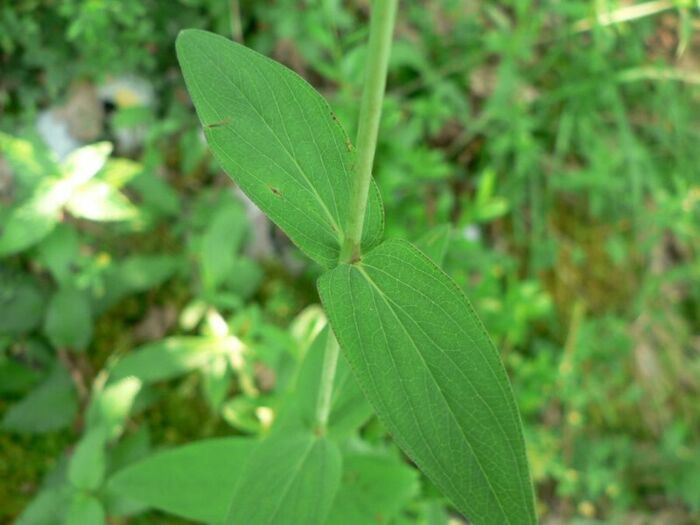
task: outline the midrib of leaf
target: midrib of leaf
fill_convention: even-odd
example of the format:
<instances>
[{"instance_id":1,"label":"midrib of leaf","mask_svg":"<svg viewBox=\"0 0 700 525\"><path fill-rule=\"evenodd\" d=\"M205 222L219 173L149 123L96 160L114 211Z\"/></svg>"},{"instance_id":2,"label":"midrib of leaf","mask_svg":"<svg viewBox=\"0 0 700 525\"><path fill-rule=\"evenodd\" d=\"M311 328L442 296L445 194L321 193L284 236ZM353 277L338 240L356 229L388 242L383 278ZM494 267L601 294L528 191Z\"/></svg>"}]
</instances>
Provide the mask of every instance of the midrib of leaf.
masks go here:
<instances>
[{"instance_id":1,"label":"midrib of leaf","mask_svg":"<svg viewBox=\"0 0 700 525\"><path fill-rule=\"evenodd\" d=\"M209 63L215 67L229 83L249 104L257 116L271 133L279 145L295 166L305 182L307 187L306 188L313 196L323 210L332 226L336 229L335 235L340 245L343 239L339 236L342 231L339 227L335 219L303 169L298 163L294 155L291 153L275 131L263 116L256 105L236 84L212 57L205 53L204 54ZM281 114L275 90L270 90L281 121L285 120ZM214 111L217 115L222 116L209 102L207 97L202 97L202 92L200 89L200 98L207 101L207 103ZM283 125L289 146L293 149L293 143L290 138L285 125ZM314 131L309 128L311 137L316 137ZM314 144L318 152L318 142L314 139ZM283 75L280 75L287 87L288 85ZM338 214L337 205L334 197L334 205ZM245 57L249 64L252 62L246 57ZM230 129L225 124L223 128ZM304 120L308 127L308 121ZM330 193L334 196L334 191ZM246 56L242 53L240 56ZM257 68L255 64L252 65Z\"/></svg>"},{"instance_id":2,"label":"midrib of leaf","mask_svg":"<svg viewBox=\"0 0 700 525\"><path fill-rule=\"evenodd\" d=\"M409 340L421 362L448 409L450 416L462 435L470 451L498 505L504 518L511 523L498 495L485 471L479 457L475 452L468 437L465 433L448 399L445 395L412 336L395 310L400 310L410 319L410 315L384 293L364 269L363 267L371 268L395 279L429 300L431 299L408 283L398 280L392 275L374 266L362 263L350 266L358 271L372 288L376 291ZM462 376L470 385L478 398L482 401L496 421L499 429L504 436L507 443L511 443L501 424L500 420L493 411L491 405L485 401L471 381L443 348L434 343L434 347L442 353L452 363ZM468 337L474 345L478 348L470 334L461 330L461 326L437 304L433 302L433 306L438 307L452 323L458 327L462 333ZM386 348L390 349L385 331L380 316L378 316L379 324L382 329L382 333L386 343ZM520 475L520 465L512 447L509 447L517 469ZM395 366L396 374L403 389L403 380ZM430 340L429 336L414 322L414 326ZM415 412L411 404L411 413L415 422L418 423ZM420 270L405 261L400 261L405 265L410 266L415 270ZM426 446L435 460L439 464L430 447ZM377 308L375 294L371 294ZM391 360L395 365L395 360L390 351ZM420 432L425 445L427 443L421 431ZM410 400L410 396L406 395L406 399ZM455 488L450 478L450 484ZM417 428L422 428L417 423Z\"/></svg>"},{"instance_id":3,"label":"midrib of leaf","mask_svg":"<svg viewBox=\"0 0 700 525\"><path fill-rule=\"evenodd\" d=\"M424 435L422 427L419 423L414 406L404 384L404 380L399 371L393 353L388 353L402 389L405 397L411 407L410 413L417 428L424 446L430 453L435 463L442 467L441 463L435 455L433 451ZM386 348L389 349L390 347L386 332L381 322L381 319L378 314L379 323ZM376 286L373 281L360 270L360 271L367 280L369 284L375 288L382 295L380 290ZM379 314L379 309L377 304L375 295L372 293L372 299L376 309ZM352 266L348 274L348 288L352 290L350 279L350 271L352 271ZM457 487L453 484L452 480L448 478L451 486L457 493ZM352 311L358 311L355 307ZM419 352L421 360L423 359Z\"/></svg>"},{"instance_id":4,"label":"midrib of leaf","mask_svg":"<svg viewBox=\"0 0 700 525\"><path fill-rule=\"evenodd\" d=\"M267 184L259 178L254 176L252 172L240 167L239 162L224 149L222 147L219 153L224 155L231 163L238 165L240 170L264 185ZM304 230L297 228L290 224L288 227L293 229L306 239L319 246L324 247L324 245ZM232 129L227 130L255 149L259 149L251 143L246 140L245 137ZM332 234L330 235L337 237L337 235L326 221L319 221L318 224ZM285 200L286 204L292 207L301 213L305 214L309 213L309 210L304 210L295 205L293 201ZM298 184L307 191L309 190L297 180L292 177L290 179ZM204 132L216 141L215 137L210 129ZM266 155L275 165L279 166L272 158ZM287 173L286 171L280 167L280 171Z\"/></svg>"},{"instance_id":5,"label":"midrib of leaf","mask_svg":"<svg viewBox=\"0 0 700 525\"><path fill-rule=\"evenodd\" d=\"M497 384L504 399L508 399L508 392L504 391L502 384L498 379L498 375L491 365L490 361L484 355L480 346L469 332L463 330L461 324L456 320L436 302L433 302L431 298L407 282L399 280L396 277L382 269L365 263L362 265L358 265L358 270L362 270L361 266L372 269L389 277L404 285L430 302L442 312L462 334L466 336L477 350L488 366L495 383ZM406 261L385 253L384 257L398 261L399 263L410 267L418 273L425 275L432 280L434 280L432 276ZM388 298L384 292L374 283L366 272L362 271L363 275L373 284L375 288L383 297L386 301ZM436 346L448 359L454 363L453 359L441 348ZM489 404L479 395L479 397L489 409L492 415L495 416ZM496 417L499 427L507 437L507 434L500 425L500 419ZM416 325L429 340L431 338L417 325ZM430 264L434 265L433 261L426 259ZM420 253L420 257L426 257L424 254ZM410 318L410 314L403 312ZM457 290L461 296L461 290ZM395 306L403 311L398 305Z\"/></svg>"},{"instance_id":6,"label":"midrib of leaf","mask_svg":"<svg viewBox=\"0 0 700 525\"><path fill-rule=\"evenodd\" d=\"M336 231L340 234L342 231L318 193L306 174L296 160L295 156L289 154L287 150L283 147L313 192L319 202L323 207ZM323 167L324 172L328 173L325 162L325 157L320 150L316 137L316 130L312 129L309 124L306 112L302 112L304 122L311 137L319 158ZM302 107L297 98L295 90L290 88L286 74L281 70L279 76L287 87L297 106ZM289 147L294 151L294 143L289 135L286 123L286 119L281 119ZM333 188L329 188L333 200L333 204L335 211L335 219L340 220L340 215L336 198ZM270 90L279 115L282 115L275 90ZM246 56L245 58L260 74L261 78L265 77L258 65L251 61ZM265 120L266 125L271 132L273 130ZM330 181L327 177L324 180L328 186ZM263 121L264 120L256 108L254 108ZM338 152L337 141L333 141ZM347 182L348 175L345 171L346 176L345 179ZM342 238L338 241L342 244ZM299 85L305 86L303 82ZM344 164L341 164L344 169Z\"/></svg>"},{"instance_id":7,"label":"midrib of leaf","mask_svg":"<svg viewBox=\"0 0 700 525\"><path fill-rule=\"evenodd\" d=\"M316 440L312 440L307 448L299 461L295 466L292 471L293 474L289 476L289 480L284 487L280 497L277 501L269 521L270 524L274 523L274 519L281 509L281 505L287 495L306 460L316 444Z\"/></svg>"}]
</instances>

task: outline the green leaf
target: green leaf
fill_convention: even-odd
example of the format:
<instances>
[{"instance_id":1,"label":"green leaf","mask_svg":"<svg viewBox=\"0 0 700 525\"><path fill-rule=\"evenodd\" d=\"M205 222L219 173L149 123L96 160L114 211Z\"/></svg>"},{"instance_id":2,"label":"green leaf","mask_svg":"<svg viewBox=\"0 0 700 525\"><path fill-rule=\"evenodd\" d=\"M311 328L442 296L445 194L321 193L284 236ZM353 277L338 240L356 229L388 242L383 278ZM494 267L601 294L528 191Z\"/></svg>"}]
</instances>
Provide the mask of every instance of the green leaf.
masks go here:
<instances>
[{"instance_id":1,"label":"green leaf","mask_svg":"<svg viewBox=\"0 0 700 525\"><path fill-rule=\"evenodd\" d=\"M60 174L60 168L58 163L51 155L47 147L38 139L28 139L16 137L0 132L0 151L3 157L9 164L14 174L14 179L16 187L14 192L21 200L25 197L43 180L47 178L57 178Z\"/></svg>"},{"instance_id":2,"label":"green leaf","mask_svg":"<svg viewBox=\"0 0 700 525\"><path fill-rule=\"evenodd\" d=\"M61 184L63 202L67 202L74 190L94 177L105 165L112 150L112 145L107 142L101 142L82 147L70 153L62 164L62 179Z\"/></svg>"},{"instance_id":3,"label":"green leaf","mask_svg":"<svg viewBox=\"0 0 700 525\"><path fill-rule=\"evenodd\" d=\"M444 259L449 245L452 226L448 223L432 229L425 234L416 241L415 246L420 250L439 266L443 265Z\"/></svg>"},{"instance_id":4,"label":"green leaf","mask_svg":"<svg viewBox=\"0 0 700 525\"><path fill-rule=\"evenodd\" d=\"M231 495L245 463L256 446L255 440L242 438L221 438L202 441L155 454L116 473L107 483L108 490L123 497L134 499L154 508L191 520L212 523L221 523L225 517L231 500Z\"/></svg>"},{"instance_id":5,"label":"green leaf","mask_svg":"<svg viewBox=\"0 0 700 525\"><path fill-rule=\"evenodd\" d=\"M108 440L114 439L120 435L133 404L136 396L141 388L141 381L134 377L127 377L106 387L102 390L94 393L87 413L86 421L88 429L102 428L105 432Z\"/></svg>"},{"instance_id":6,"label":"green leaf","mask_svg":"<svg viewBox=\"0 0 700 525\"><path fill-rule=\"evenodd\" d=\"M24 392L36 383L41 376L39 372L16 360L0 354L0 394Z\"/></svg>"},{"instance_id":7,"label":"green leaf","mask_svg":"<svg viewBox=\"0 0 700 525\"><path fill-rule=\"evenodd\" d=\"M58 348L67 348L80 351L85 349L92 337L93 327L90 301L86 293L71 287L64 287L55 292L49 303L44 326L44 331L53 345Z\"/></svg>"},{"instance_id":8,"label":"green leaf","mask_svg":"<svg viewBox=\"0 0 700 525\"><path fill-rule=\"evenodd\" d=\"M185 30L177 38L177 54L186 82L214 156L223 168L255 203L310 257L328 268L337 263L350 210L351 175L355 159L349 140L327 103L307 82L287 68L247 48L214 34L196 30ZM368 248L380 241L383 229L383 212L378 191L374 185L368 206L362 245Z\"/></svg>"},{"instance_id":9,"label":"green leaf","mask_svg":"<svg viewBox=\"0 0 700 525\"><path fill-rule=\"evenodd\" d=\"M126 258L119 262L115 277L126 292L133 293L144 291L156 287L172 276L178 268L179 264L178 258L174 256L164 255L136 255Z\"/></svg>"},{"instance_id":10,"label":"green leaf","mask_svg":"<svg viewBox=\"0 0 700 525\"><path fill-rule=\"evenodd\" d=\"M404 241L391 241L382 244L353 265L344 264L325 274L319 281L319 291L335 333L361 387L398 444L474 524L511 523L536 523L534 502L519 414L499 355L466 298L450 278L416 248Z\"/></svg>"},{"instance_id":11,"label":"green leaf","mask_svg":"<svg viewBox=\"0 0 700 525\"><path fill-rule=\"evenodd\" d=\"M0 319L0 334L15 336L30 331L39 325L42 320L46 301L45 294L35 279L26 274L15 274L0 268Z\"/></svg>"},{"instance_id":12,"label":"green leaf","mask_svg":"<svg viewBox=\"0 0 700 525\"><path fill-rule=\"evenodd\" d=\"M38 242L52 231L59 219L59 208L55 206L47 198L37 197L28 200L11 210L5 215L0 217L0 257L14 254L22 251L32 246Z\"/></svg>"},{"instance_id":13,"label":"green leaf","mask_svg":"<svg viewBox=\"0 0 700 525\"><path fill-rule=\"evenodd\" d=\"M151 451L150 446L150 434L146 425L142 425L134 432L128 434L115 443L109 450L108 463L108 472L112 473L117 472L140 461L145 460ZM107 479L100 492L100 498L108 515L113 516L130 516L147 510L149 506L140 501L113 491L110 484L111 477Z\"/></svg>"},{"instance_id":14,"label":"green leaf","mask_svg":"<svg viewBox=\"0 0 700 525\"><path fill-rule=\"evenodd\" d=\"M113 263L105 273L105 280L106 288L103 294L97 297L96 310L102 312L128 294L142 292L157 287L173 275L181 265L182 260L174 256L164 255L135 255Z\"/></svg>"},{"instance_id":15,"label":"green leaf","mask_svg":"<svg viewBox=\"0 0 700 525\"><path fill-rule=\"evenodd\" d=\"M231 272L225 284L226 289L243 298L249 298L257 289L264 275L259 265L254 261L250 259L240 257L235 259L231 268Z\"/></svg>"},{"instance_id":16,"label":"green leaf","mask_svg":"<svg viewBox=\"0 0 700 525\"><path fill-rule=\"evenodd\" d=\"M68 373L62 365L57 363L54 367L49 378L6 412L2 422L2 428L9 431L38 433L54 431L68 426L74 418L77 411L77 401L72 381Z\"/></svg>"},{"instance_id":17,"label":"green leaf","mask_svg":"<svg viewBox=\"0 0 700 525\"><path fill-rule=\"evenodd\" d=\"M372 454L353 453L343 456L343 472L341 486L327 521L327 525L346 525L391 523L393 518L418 492L419 488L417 471L393 458Z\"/></svg>"},{"instance_id":18,"label":"green leaf","mask_svg":"<svg viewBox=\"0 0 700 525\"><path fill-rule=\"evenodd\" d=\"M157 217L161 215L170 215L174 216L178 214L181 208L181 199L180 194L176 191L163 179L154 173L156 169L152 169L144 171L134 178L130 185L139 194L141 205L141 212Z\"/></svg>"},{"instance_id":19,"label":"green leaf","mask_svg":"<svg viewBox=\"0 0 700 525\"><path fill-rule=\"evenodd\" d=\"M15 525L62 525L64 522L64 515L70 503L71 489L65 485L57 487L51 487L41 490L38 494L24 510L17 520L15 521Z\"/></svg>"},{"instance_id":20,"label":"green leaf","mask_svg":"<svg viewBox=\"0 0 700 525\"><path fill-rule=\"evenodd\" d=\"M241 246L248 228L247 219L242 209L238 206L229 205L220 208L212 219L203 237L200 251L202 279L205 289L214 290L231 276L233 268L235 257Z\"/></svg>"},{"instance_id":21,"label":"green leaf","mask_svg":"<svg viewBox=\"0 0 700 525\"><path fill-rule=\"evenodd\" d=\"M182 336L169 338L145 345L118 361L111 372L111 380L118 380L131 376L135 377L146 383L150 383L174 378L190 371L204 367L218 357L233 352L239 352L242 348L240 340L234 337L207 337Z\"/></svg>"},{"instance_id":22,"label":"green leaf","mask_svg":"<svg viewBox=\"0 0 700 525\"><path fill-rule=\"evenodd\" d=\"M61 168L61 178L46 178L35 187L31 196L6 214L0 214L2 225L0 229L0 257L14 254L34 245L51 232L59 220L61 208L66 204L76 189L85 183L101 169L111 151L111 145L107 143L100 143L80 148L68 156Z\"/></svg>"},{"instance_id":23,"label":"green leaf","mask_svg":"<svg viewBox=\"0 0 700 525\"><path fill-rule=\"evenodd\" d=\"M341 471L341 455L334 443L324 438L308 433L296 433L279 429L258 445L245 467L234 490L230 509L225 523L232 525L242 524L253 525L292 524L319 525L325 522L340 483Z\"/></svg>"},{"instance_id":24,"label":"green leaf","mask_svg":"<svg viewBox=\"0 0 700 525\"><path fill-rule=\"evenodd\" d=\"M50 235L43 240L38 247L39 251L39 259L50 271L55 280L61 285L66 286L70 281L75 271L73 267L76 263L79 257L80 243L76 230L67 224L59 224Z\"/></svg>"},{"instance_id":25,"label":"green leaf","mask_svg":"<svg viewBox=\"0 0 700 525\"><path fill-rule=\"evenodd\" d=\"M93 491L99 488L104 478L105 470L105 447L107 439L107 434L104 428L98 427L87 432L81 439L75 449L68 465L68 479L76 488L88 491Z\"/></svg>"},{"instance_id":26,"label":"green leaf","mask_svg":"<svg viewBox=\"0 0 700 525\"><path fill-rule=\"evenodd\" d=\"M65 525L103 525L106 521L105 512L100 501L93 496L85 493L76 492L73 496L71 503L66 516Z\"/></svg>"}]
</instances>

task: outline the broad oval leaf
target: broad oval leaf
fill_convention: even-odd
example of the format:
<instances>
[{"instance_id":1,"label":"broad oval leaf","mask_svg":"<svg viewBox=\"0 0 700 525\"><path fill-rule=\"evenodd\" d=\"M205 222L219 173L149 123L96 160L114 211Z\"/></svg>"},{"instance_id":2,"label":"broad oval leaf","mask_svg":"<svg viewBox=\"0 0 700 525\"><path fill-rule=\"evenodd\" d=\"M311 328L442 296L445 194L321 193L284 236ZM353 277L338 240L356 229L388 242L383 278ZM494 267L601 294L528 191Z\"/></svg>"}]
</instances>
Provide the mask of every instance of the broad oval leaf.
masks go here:
<instances>
[{"instance_id":1,"label":"broad oval leaf","mask_svg":"<svg viewBox=\"0 0 700 525\"><path fill-rule=\"evenodd\" d=\"M339 486L341 477L341 455L335 443L327 439L305 432L279 430L260 443L244 468L234 490L230 508L225 524L230 525L284 525L291 524L324 525Z\"/></svg>"},{"instance_id":2,"label":"broad oval leaf","mask_svg":"<svg viewBox=\"0 0 700 525\"><path fill-rule=\"evenodd\" d=\"M323 97L293 71L254 51L220 36L200 30L185 30L177 38L177 53L186 83L214 155L223 168L252 200L310 257L328 268L337 263L350 210L351 176L356 156L347 136ZM383 212L378 190L373 186L368 206L362 244L366 249L380 242L383 231Z\"/></svg>"},{"instance_id":3,"label":"broad oval leaf","mask_svg":"<svg viewBox=\"0 0 700 525\"><path fill-rule=\"evenodd\" d=\"M473 523L490 525L496 523L527 524L536 523L532 490L519 415L505 371L495 348L466 298L450 278L422 253L407 242L391 241L382 244L353 265L344 264L325 274L319 281L319 290L335 333L361 387L398 444Z\"/></svg>"},{"instance_id":4,"label":"broad oval leaf","mask_svg":"<svg viewBox=\"0 0 700 525\"><path fill-rule=\"evenodd\" d=\"M158 453L117 472L107 483L107 489L112 493L139 501L151 507L191 520L210 523L221 523L225 517L233 490L245 463L257 444L254 440L245 438L217 438L198 442Z\"/></svg>"}]
</instances>

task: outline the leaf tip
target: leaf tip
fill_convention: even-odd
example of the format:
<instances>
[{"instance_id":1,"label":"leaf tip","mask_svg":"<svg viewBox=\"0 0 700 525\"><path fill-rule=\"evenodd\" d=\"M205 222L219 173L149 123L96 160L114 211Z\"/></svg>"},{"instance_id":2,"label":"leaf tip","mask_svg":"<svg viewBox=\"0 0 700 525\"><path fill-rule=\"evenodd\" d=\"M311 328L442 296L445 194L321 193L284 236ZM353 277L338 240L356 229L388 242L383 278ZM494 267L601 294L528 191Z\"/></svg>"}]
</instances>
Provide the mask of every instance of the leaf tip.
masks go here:
<instances>
[{"instance_id":1,"label":"leaf tip","mask_svg":"<svg viewBox=\"0 0 700 525\"><path fill-rule=\"evenodd\" d=\"M179 32L175 42L175 46L178 59L180 62L183 53L187 51L188 47L192 46L197 38L200 38L200 36L208 32L197 29L187 28L189 29L184 29Z\"/></svg>"}]
</instances>

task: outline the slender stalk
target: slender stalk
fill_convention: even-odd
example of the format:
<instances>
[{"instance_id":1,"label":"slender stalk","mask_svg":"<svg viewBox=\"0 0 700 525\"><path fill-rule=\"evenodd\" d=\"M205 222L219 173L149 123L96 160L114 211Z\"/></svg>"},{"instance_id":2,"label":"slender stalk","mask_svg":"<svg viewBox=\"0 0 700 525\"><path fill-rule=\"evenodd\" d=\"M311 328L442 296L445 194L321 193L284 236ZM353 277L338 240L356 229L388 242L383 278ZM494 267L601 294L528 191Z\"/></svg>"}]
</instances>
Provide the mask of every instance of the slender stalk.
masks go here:
<instances>
[{"instance_id":1,"label":"slender stalk","mask_svg":"<svg viewBox=\"0 0 700 525\"><path fill-rule=\"evenodd\" d=\"M382 107L385 89L387 70L398 0L374 0L372 7L369 42L363 94L361 103L356 144L357 150L357 161L354 176L349 218L346 230L346 235L340 256L340 262L351 262L360 258L361 252L361 239L365 216Z\"/></svg>"},{"instance_id":2,"label":"slender stalk","mask_svg":"<svg viewBox=\"0 0 700 525\"><path fill-rule=\"evenodd\" d=\"M360 258L361 238L368 197L386 81L387 70L398 0L374 0L372 9L366 73L358 126L357 151L357 162L352 183L351 205L345 240L341 250L340 261L350 263ZM330 329L327 339L316 409L316 424L319 435L325 434L329 418L334 380L340 347L334 334Z\"/></svg>"},{"instance_id":3,"label":"slender stalk","mask_svg":"<svg viewBox=\"0 0 700 525\"><path fill-rule=\"evenodd\" d=\"M239 0L230 0L230 22L233 40L237 42L243 44L243 37L241 19L241 13Z\"/></svg>"},{"instance_id":4,"label":"slender stalk","mask_svg":"<svg viewBox=\"0 0 700 525\"><path fill-rule=\"evenodd\" d=\"M326 345L319 388L319 394L316 407L316 430L319 435L325 434L329 417L331 405L333 386L339 353L339 345L333 332L329 329Z\"/></svg>"}]
</instances>

